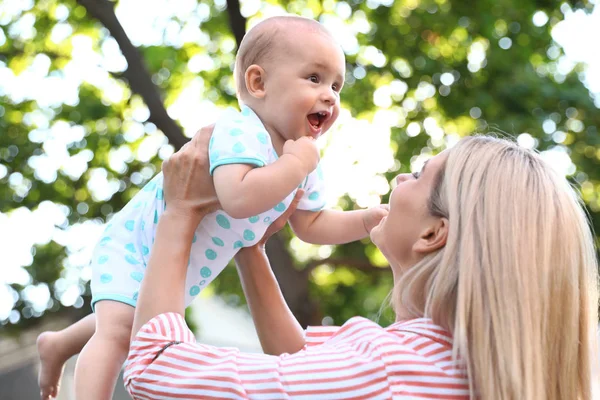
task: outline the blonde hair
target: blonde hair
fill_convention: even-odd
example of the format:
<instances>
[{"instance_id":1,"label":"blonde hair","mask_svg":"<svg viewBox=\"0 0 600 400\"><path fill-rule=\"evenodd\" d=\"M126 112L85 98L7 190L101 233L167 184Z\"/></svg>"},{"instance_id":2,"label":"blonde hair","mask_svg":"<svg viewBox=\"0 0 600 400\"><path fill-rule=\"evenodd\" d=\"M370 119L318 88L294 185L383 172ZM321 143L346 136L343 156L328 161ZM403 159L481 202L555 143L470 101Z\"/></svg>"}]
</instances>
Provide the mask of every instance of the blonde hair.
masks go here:
<instances>
[{"instance_id":1,"label":"blonde hair","mask_svg":"<svg viewBox=\"0 0 600 400\"><path fill-rule=\"evenodd\" d=\"M525 400L591 399L591 367L595 356L598 315L598 269L592 229L579 197L564 177L560 176L534 152L521 148L509 141L483 136L464 138L449 151L445 167L441 170L429 201L430 214L449 218L449 229L446 246L434 254L429 255L404 273L394 288L392 299L395 308L402 307L413 317L427 316L454 335L454 356L466 367L472 396L482 399Z\"/></svg>"}]
</instances>

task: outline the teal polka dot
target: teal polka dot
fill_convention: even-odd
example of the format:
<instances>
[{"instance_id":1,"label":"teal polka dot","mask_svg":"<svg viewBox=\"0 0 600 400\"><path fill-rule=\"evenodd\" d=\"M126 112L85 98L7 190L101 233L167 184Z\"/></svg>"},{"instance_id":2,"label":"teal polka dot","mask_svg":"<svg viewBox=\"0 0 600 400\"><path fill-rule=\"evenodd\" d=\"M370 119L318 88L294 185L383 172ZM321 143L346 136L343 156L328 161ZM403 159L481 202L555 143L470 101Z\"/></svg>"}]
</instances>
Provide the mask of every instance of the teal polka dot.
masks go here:
<instances>
[{"instance_id":1,"label":"teal polka dot","mask_svg":"<svg viewBox=\"0 0 600 400\"><path fill-rule=\"evenodd\" d=\"M243 246L243 242L239 241L236 241L233 246L234 249L242 248Z\"/></svg>"},{"instance_id":2,"label":"teal polka dot","mask_svg":"<svg viewBox=\"0 0 600 400\"><path fill-rule=\"evenodd\" d=\"M159 211L155 210L154 215L154 223L157 224L158 222L158 212Z\"/></svg>"},{"instance_id":3,"label":"teal polka dot","mask_svg":"<svg viewBox=\"0 0 600 400\"><path fill-rule=\"evenodd\" d=\"M234 153L243 153L246 149L244 145L240 142L236 142L233 147L232 150Z\"/></svg>"},{"instance_id":4,"label":"teal polka dot","mask_svg":"<svg viewBox=\"0 0 600 400\"><path fill-rule=\"evenodd\" d=\"M132 253L134 253L136 252L135 245L132 243L128 243L127 245L126 243L125 249Z\"/></svg>"},{"instance_id":5,"label":"teal polka dot","mask_svg":"<svg viewBox=\"0 0 600 400\"><path fill-rule=\"evenodd\" d=\"M255 223L259 221L259 216L252 216L254 217L250 217L249 220L250 223Z\"/></svg>"},{"instance_id":6,"label":"teal polka dot","mask_svg":"<svg viewBox=\"0 0 600 400\"><path fill-rule=\"evenodd\" d=\"M322 180L324 179L323 173L321 168L319 164L317 167L317 174L319 179Z\"/></svg>"},{"instance_id":7,"label":"teal polka dot","mask_svg":"<svg viewBox=\"0 0 600 400\"><path fill-rule=\"evenodd\" d=\"M211 151L209 155L209 158L211 162L215 162L218 158L219 156L219 152L217 151Z\"/></svg>"},{"instance_id":8,"label":"teal polka dot","mask_svg":"<svg viewBox=\"0 0 600 400\"><path fill-rule=\"evenodd\" d=\"M270 217L265 217L263 220L264 223L270 223L271 219Z\"/></svg>"},{"instance_id":9,"label":"teal polka dot","mask_svg":"<svg viewBox=\"0 0 600 400\"><path fill-rule=\"evenodd\" d=\"M164 193L162 189L158 189L156 193L156 198L159 200L163 200L164 196Z\"/></svg>"},{"instance_id":10,"label":"teal polka dot","mask_svg":"<svg viewBox=\"0 0 600 400\"><path fill-rule=\"evenodd\" d=\"M244 229L243 235L244 239L248 241L252 241L255 239L255 235L253 231L246 229L245 231Z\"/></svg>"},{"instance_id":11,"label":"teal polka dot","mask_svg":"<svg viewBox=\"0 0 600 400\"><path fill-rule=\"evenodd\" d=\"M230 130L229 134L234 137L237 136L239 136L243 134L243 131L241 129L237 128L234 128Z\"/></svg>"},{"instance_id":12,"label":"teal polka dot","mask_svg":"<svg viewBox=\"0 0 600 400\"><path fill-rule=\"evenodd\" d=\"M137 271L130 273L130 277L134 280L138 282L141 282L144 276L142 272Z\"/></svg>"},{"instance_id":13,"label":"teal polka dot","mask_svg":"<svg viewBox=\"0 0 600 400\"><path fill-rule=\"evenodd\" d=\"M190 296L195 296L199 294L200 292L200 288L197 286L195 285L191 287L189 292Z\"/></svg>"},{"instance_id":14,"label":"teal polka dot","mask_svg":"<svg viewBox=\"0 0 600 400\"><path fill-rule=\"evenodd\" d=\"M144 255L148 255L149 253L149 248L146 246L142 246L142 254Z\"/></svg>"},{"instance_id":15,"label":"teal polka dot","mask_svg":"<svg viewBox=\"0 0 600 400\"><path fill-rule=\"evenodd\" d=\"M201 268L200 273L203 278L207 278L211 276L212 272L208 267L202 267L202 270Z\"/></svg>"},{"instance_id":16,"label":"teal polka dot","mask_svg":"<svg viewBox=\"0 0 600 400\"><path fill-rule=\"evenodd\" d=\"M136 209L141 207L143 203L140 201L138 201L134 206L135 210Z\"/></svg>"},{"instance_id":17,"label":"teal polka dot","mask_svg":"<svg viewBox=\"0 0 600 400\"><path fill-rule=\"evenodd\" d=\"M127 220L125 224L125 228L130 231L133 231L135 226L135 222L132 220Z\"/></svg>"},{"instance_id":18,"label":"teal polka dot","mask_svg":"<svg viewBox=\"0 0 600 400\"><path fill-rule=\"evenodd\" d=\"M231 226L229 221L224 215L220 214L218 214L216 218L218 225L225 229L230 229Z\"/></svg>"},{"instance_id":19,"label":"teal polka dot","mask_svg":"<svg viewBox=\"0 0 600 400\"><path fill-rule=\"evenodd\" d=\"M103 255L99 257L97 262L99 263L97 264L105 264L109 259L110 258L106 255Z\"/></svg>"},{"instance_id":20,"label":"teal polka dot","mask_svg":"<svg viewBox=\"0 0 600 400\"><path fill-rule=\"evenodd\" d=\"M133 295L133 297L132 295L133 300L137 301L138 299L138 295L140 294L136 291Z\"/></svg>"},{"instance_id":21,"label":"teal polka dot","mask_svg":"<svg viewBox=\"0 0 600 400\"><path fill-rule=\"evenodd\" d=\"M112 240L110 237L104 237L100 240L99 245L103 247L106 246L108 242Z\"/></svg>"},{"instance_id":22,"label":"teal polka dot","mask_svg":"<svg viewBox=\"0 0 600 400\"><path fill-rule=\"evenodd\" d=\"M143 232L145 229L145 221L142 221L140 224L140 228Z\"/></svg>"},{"instance_id":23,"label":"teal polka dot","mask_svg":"<svg viewBox=\"0 0 600 400\"><path fill-rule=\"evenodd\" d=\"M257 134L257 138L259 142L263 144L267 144L268 142L268 134L264 132L261 132Z\"/></svg>"},{"instance_id":24,"label":"teal polka dot","mask_svg":"<svg viewBox=\"0 0 600 400\"><path fill-rule=\"evenodd\" d=\"M129 264L134 265L138 265L139 263L136 258L134 258L131 254L130 256L129 254L125 256L125 259Z\"/></svg>"},{"instance_id":25,"label":"teal polka dot","mask_svg":"<svg viewBox=\"0 0 600 400\"><path fill-rule=\"evenodd\" d=\"M151 181L145 186L143 190L147 192L153 191L156 187L156 182Z\"/></svg>"},{"instance_id":26,"label":"teal polka dot","mask_svg":"<svg viewBox=\"0 0 600 400\"><path fill-rule=\"evenodd\" d=\"M215 260L217 258L217 254L214 250L210 249L207 249L205 252L206 257L210 260Z\"/></svg>"},{"instance_id":27,"label":"teal polka dot","mask_svg":"<svg viewBox=\"0 0 600 400\"><path fill-rule=\"evenodd\" d=\"M320 195L319 192L313 192L308 196L309 200L313 201L318 199Z\"/></svg>"},{"instance_id":28,"label":"teal polka dot","mask_svg":"<svg viewBox=\"0 0 600 400\"><path fill-rule=\"evenodd\" d=\"M274 210L279 212L283 212L285 209L286 208L284 203L282 202L281 202L275 206L274 209Z\"/></svg>"},{"instance_id":29,"label":"teal polka dot","mask_svg":"<svg viewBox=\"0 0 600 400\"><path fill-rule=\"evenodd\" d=\"M106 284L111 282L113 278L111 274L105 273L101 275L100 280L101 283Z\"/></svg>"},{"instance_id":30,"label":"teal polka dot","mask_svg":"<svg viewBox=\"0 0 600 400\"><path fill-rule=\"evenodd\" d=\"M199 284L201 286L205 284L206 282L206 280L202 280Z\"/></svg>"},{"instance_id":31,"label":"teal polka dot","mask_svg":"<svg viewBox=\"0 0 600 400\"><path fill-rule=\"evenodd\" d=\"M195 233L193 237L192 243L196 243L197 241L197 236Z\"/></svg>"},{"instance_id":32,"label":"teal polka dot","mask_svg":"<svg viewBox=\"0 0 600 400\"><path fill-rule=\"evenodd\" d=\"M216 245L222 247L224 246L224 244L223 240L217 237L212 237L212 242Z\"/></svg>"},{"instance_id":33,"label":"teal polka dot","mask_svg":"<svg viewBox=\"0 0 600 400\"><path fill-rule=\"evenodd\" d=\"M250 108L246 107L243 107L241 111L241 112L243 116L247 116L251 115L251 111Z\"/></svg>"}]
</instances>

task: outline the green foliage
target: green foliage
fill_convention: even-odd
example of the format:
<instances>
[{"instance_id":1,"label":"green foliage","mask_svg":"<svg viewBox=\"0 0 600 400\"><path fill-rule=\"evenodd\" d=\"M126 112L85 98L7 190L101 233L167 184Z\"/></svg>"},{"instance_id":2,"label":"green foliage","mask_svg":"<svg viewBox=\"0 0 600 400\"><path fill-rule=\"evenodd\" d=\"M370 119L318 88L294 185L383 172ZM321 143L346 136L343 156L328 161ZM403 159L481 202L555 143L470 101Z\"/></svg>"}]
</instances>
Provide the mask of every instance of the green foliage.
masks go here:
<instances>
[{"instance_id":1,"label":"green foliage","mask_svg":"<svg viewBox=\"0 0 600 400\"><path fill-rule=\"evenodd\" d=\"M298 0L269 2L291 11L322 18L336 14L336 10L350 8L346 22L368 26L357 37L357 52L347 55L348 75L341 102L355 117L370 119L381 109L395 111L399 119L392 129L392 142L400 168L385 175L390 180L397 172L407 172L414 157L423 153L436 153L444 148L447 135L464 136L476 131L499 130L515 136L527 131L535 140L539 151L563 145L578 169L571 177L583 187L583 196L592 214L595 230L600 233L600 134L600 114L578 77L579 67L565 76L558 71L557 63L562 51L551 41L551 28L562 19L561 2L534 0L485 0L474 2L439 0L398 0L387 6L375 1ZM111 79L124 89L121 99L111 101L95 82L83 81L79 86L75 104L42 104L34 98L12 98L0 87L0 164L8 170L0 180L0 213L10 213L21 206L34 210L43 200L68 207L67 227L89 219L106 220L133 196L160 166L161 159L156 154L148 161L128 160L124 169L114 168L110 161L112 152L126 147L133 152L157 129L151 122L136 120L135 113L144 101L133 94L119 77L122 71L111 71ZM139 48L148 69L167 106L171 105L194 78L201 77L205 86L199 95L221 106L236 104L231 82L235 40L229 27L224 2L208 1L198 5L209 10L199 29L209 40L187 42L180 45L162 44ZM107 30L74 0L39 0L0 27L6 39L0 46L0 60L18 76L40 58L49 60L48 76L67 76L75 41L86 36L97 53L111 39ZM356 314L376 318L392 284L390 274L357 270L350 267L324 265L309 272L309 297L319 305L320 316L330 316L337 325ZM46 154L45 141L31 132L50 128L59 122L83 129L84 136L66 145L71 158L87 150L93 153L85 172L76 178L59 169L53 182L43 182L29 163L32 157ZM61 293L54 284L69 271L63 267L68 251L56 242L35 246L32 264L27 266L31 284L47 283L56 310ZM331 259L351 258L367 264L380 264L381 254L365 241L334 248ZM88 186L94 170L104 171L106 179L119 181L119 190L108 200L95 199ZM234 268L229 267L214 284L215 291L240 299L242 293ZM23 37L9 32L28 15L34 18L33 37ZM212 67L190 72L189 61L199 54L212 60ZM50 38L57 25L68 26L72 31L56 44ZM546 12L550 21L541 28L532 24L532 15L540 9ZM14 306L24 316L28 303L22 299L23 286L11 285L22 297ZM8 182L12 174L22 174L26 190L16 188ZM563 135L543 132L542 123L551 119ZM468 55L478 49L484 56L478 69ZM439 138L424 121L434 121L444 132ZM421 131L417 136L407 134L407 125L417 123ZM144 133L136 137L124 133L133 126L140 126ZM379 104L375 95L384 88L391 93ZM172 22L182 28L187 22L185 17L174 17ZM387 309L379 322L390 323L392 314ZM588 2L578 2L572 6L590 10ZM348 196L342 200L350 209L356 206ZM25 326L35 319L22 318L17 327ZM513 44L506 50L499 46L508 40ZM298 271L306 267L298 262Z\"/></svg>"}]
</instances>

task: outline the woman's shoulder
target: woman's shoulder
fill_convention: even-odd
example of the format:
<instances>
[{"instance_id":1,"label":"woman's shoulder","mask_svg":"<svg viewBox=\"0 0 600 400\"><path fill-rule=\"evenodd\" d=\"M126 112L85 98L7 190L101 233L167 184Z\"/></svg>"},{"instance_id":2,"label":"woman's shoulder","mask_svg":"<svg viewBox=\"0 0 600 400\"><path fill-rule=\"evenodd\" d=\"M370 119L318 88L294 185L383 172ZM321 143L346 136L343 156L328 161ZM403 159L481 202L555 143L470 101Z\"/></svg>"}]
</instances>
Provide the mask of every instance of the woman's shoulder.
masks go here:
<instances>
[{"instance_id":1,"label":"woman's shoulder","mask_svg":"<svg viewBox=\"0 0 600 400\"><path fill-rule=\"evenodd\" d=\"M356 342L386 342L391 345L410 346L417 340L421 343L426 342L431 342L446 348L452 348L452 340L451 335L428 318L421 318L394 323L387 327L383 327L371 320L361 317L353 317L341 326L309 326L306 331L306 342L308 347L323 344L334 344Z\"/></svg>"},{"instance_id":2,"label":"woman's shoulder","mask_svg":"<svg viewBox=\"0 0 600 400\"><path fill-rule=\"evenodd\" d=\"M415 386L414 391L436 389L441 382L451 383L459 398L468 392L468 384L463 366L453 355L452 337L449 333L430 319L421 318L395 323L387 327L382 327L373 321L360 317L353 317L340 327L312 327L307 330L307 351L311 351L310 345L321 344L313 350L327 354L337 351L355 358L376 360L384 365L390 382L400 382L404 385Z\"/></svg>"}]
</instances>

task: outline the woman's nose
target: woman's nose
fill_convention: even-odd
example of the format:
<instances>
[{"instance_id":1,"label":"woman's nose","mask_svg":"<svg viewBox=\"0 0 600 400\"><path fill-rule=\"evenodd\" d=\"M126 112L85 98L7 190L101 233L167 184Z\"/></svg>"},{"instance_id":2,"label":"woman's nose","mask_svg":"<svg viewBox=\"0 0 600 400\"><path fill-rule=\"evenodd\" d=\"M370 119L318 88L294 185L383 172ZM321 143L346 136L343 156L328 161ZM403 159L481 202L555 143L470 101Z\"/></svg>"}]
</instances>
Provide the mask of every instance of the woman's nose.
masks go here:
<instances>
[{"instance_id":1,"label":"woman's nose","mask_svg":"<svg viewBox=\"0 0 600 400\"><path fill-rule=\"evenodd\" d=\"M397 175L395 179L395 183L398 184L403 182L407 180L411 177L411 174L407 173L405 173Z\"/></svg>"}]
</instances>

